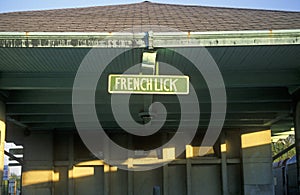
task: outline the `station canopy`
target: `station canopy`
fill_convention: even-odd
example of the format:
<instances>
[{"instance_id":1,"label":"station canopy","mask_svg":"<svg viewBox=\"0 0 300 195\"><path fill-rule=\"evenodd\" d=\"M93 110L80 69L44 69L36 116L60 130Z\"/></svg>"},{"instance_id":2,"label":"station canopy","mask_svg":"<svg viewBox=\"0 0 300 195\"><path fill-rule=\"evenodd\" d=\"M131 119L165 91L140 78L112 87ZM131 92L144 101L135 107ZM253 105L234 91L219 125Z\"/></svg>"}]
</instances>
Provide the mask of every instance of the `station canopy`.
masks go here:
<instances>
[{"instance_id":1,"label":"station canopy","mask_svg":"<svg viewBox=\"0 0 300 195\"><path fill-rule=\"evenodd\" d=\"M188 75L198 95L201 111L199 128L205 128L209 122L211 105L209 95L204 82L198 77L189 61L173 52L172 48L205 48L210 54L219 68L223 77L226 89L227 99L227 109L224 129L256 129L261 130L271 128L274 133L289 130L293 127L292 102L293 95L300 87L300 12L239 9L163 4L147 2L142 3L109 6L5 13L0 14L0 88L2 97L6 102L6 109L7 121L22 125L30 130L71 130L75 128L72 110L72 91L75 75L84 58L93 49L106 53L113 53L125 48L127 50L110 63L106 69L108 73L120 74L127 68L133 65L141 63L143 53L154 49L157 53L157 60L160 64L167 63L183 69L184 75ZM100 78L99 85L95 99L97 109L100 113L103 126L109 130L118 130L119 126L110 112L110 95L107 88L107 77ZM159 101L165 104L168 111L167 121L164 126L165 130L176 128L180 115L180 107L175 96L158 94L151 96L152 102ZM141 115L148 100L142 95L132 95L130 101L131 115L137 121L143 123L144 119ZM163 65L160 74L169 74L163 71ZM183 102L188 106L191 102ZM192 111L186 114L193 115Z\"/></svg>"}]
</instances>

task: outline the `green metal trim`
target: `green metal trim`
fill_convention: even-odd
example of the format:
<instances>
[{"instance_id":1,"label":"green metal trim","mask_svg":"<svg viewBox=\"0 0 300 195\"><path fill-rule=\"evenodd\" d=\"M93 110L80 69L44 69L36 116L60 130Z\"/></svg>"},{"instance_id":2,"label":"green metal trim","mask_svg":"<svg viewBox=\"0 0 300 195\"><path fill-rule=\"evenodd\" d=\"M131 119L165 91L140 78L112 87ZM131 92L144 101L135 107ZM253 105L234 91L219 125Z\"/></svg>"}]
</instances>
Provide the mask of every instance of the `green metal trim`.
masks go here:
<instances>
[{"instance_id":1,"label":"green metal trim","mask_svg":"<svg viewBox=\"0 0 300 195\"><path fill-rule=\"evenodd\" d=\"M151 42L148 41L149 32L141 33L94 33L84 32L80 33L66 32L0 32L0 47L82 47L127 48L143 48L151 46L155 48L162 47L174 47L203 46L207 47L214 46L235 46L258 45L281 45L300 44L300 29L293 29L289 30L276 30L254 31L229 31L207 32L155 32L151 33Z\"/></svg>"},{"instance_id":2,"label":"green metal trim","mask_svg":"<svg viewBox=\"0 0 300 195\"><path fill-rule=\"evenodd\" d=\"M54 32L0 32L0 47L64 47L71 48L75 47L86 48L96 47L109 48L142 48L146 47L145 40L144 40L146 33L83 33L61 32L62 33Z\"/></svg>"},{"instance_id":3,"label":"green metal trim","mask_svg":"<svg viewBox=\"0 0 300 195\"><path fill-rule=\"evenodd\" d=\"M293 30L278 30L256 31L230 31L208 32L200 32L178 33L154 33L154 43L153 43L155 47L177 47L178 45L191 46L203 46L207 47L214 46L236 46L275 45L281 45L300 44L300 29Z\"/></svg>"}]
</instances>

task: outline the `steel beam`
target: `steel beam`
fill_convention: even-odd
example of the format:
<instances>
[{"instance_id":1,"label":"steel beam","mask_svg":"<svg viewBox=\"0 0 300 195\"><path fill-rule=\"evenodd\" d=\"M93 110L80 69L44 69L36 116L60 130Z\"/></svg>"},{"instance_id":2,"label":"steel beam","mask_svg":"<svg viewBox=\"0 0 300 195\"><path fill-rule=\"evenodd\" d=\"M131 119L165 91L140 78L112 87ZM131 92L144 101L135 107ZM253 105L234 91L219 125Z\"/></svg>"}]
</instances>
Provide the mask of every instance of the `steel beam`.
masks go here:
<instances>
[{"instance_id":1,"label":"steel beam","mask_svg":"<svg viewBox=\"0 0 300 195\"><path fill-rule=\"evenodd\" d=\"M65 104L57 106L46 104L38 105L40 104L26 104L22 105L7 105L7 116L20 115L50 115L55 114L59 115L64 114L72 114L72 106L69 104ZM291 113L291 103L275 103L269 102L271 103L229 103L227 109L227 113L283 113L287 114ZM185 113L181 113L181 109L173 107L175 104L170 104L164 104L168 109L168 113L173 114L193 114L193 109L194 103L188 103L182 104L190 109L191 107L190 112ZM201 113L210 113L210 109L211 105L209 104L202 104L201 107ZM106 110L103 110L102 106L106 104L101 105L97 104L96 107L98 111L102 114L110 114L112 113ZM131 109L139 108L141 106L138 104L131 105Z\"/></svg>"},{"instance_id":2,"label":"steel beam","mask_svg":"<svg viewBox=\"0 0 300 195\"><path fill-rule=\"evenodd\" d=\"M223 71L222 73L226 88L235 87L233 88L242 87L284 87L295 86L300 85L300 72L297 70L276 70L271 71ZM11 90L48 89L46 90L52 89L56 90L67 89L72 89L75 76L75 74L70 74L34 73L2 73L0 76L0 90ZM200 89L207 88L206 83L201 83L194 84L195 90Z\"/></svg>"},{"instance_id":3,"label":"steel beam","mask_svg":"<svg viewBox=\"0 0 300 195\"><path fill-rule=\"evenodd\" d=\"M236 103L267 102L291 102L291 97L286 87L280 87L278 88L226 88L227 98L227 102ZM9 98L7 98L7 104L63 104L72 104L72 89L69 90L21 90L11 91L9 94ZM210 102L210 97L206 90L198 90L198 98L200 103L206 103ZM174 99L161 95L159 96L154 96L154 101L160 101L166 103L177 103ZM109 103L100 98L95 99L95 103ZM107 93L104 90L103 93Z\"/></svg>"}]
</instances>

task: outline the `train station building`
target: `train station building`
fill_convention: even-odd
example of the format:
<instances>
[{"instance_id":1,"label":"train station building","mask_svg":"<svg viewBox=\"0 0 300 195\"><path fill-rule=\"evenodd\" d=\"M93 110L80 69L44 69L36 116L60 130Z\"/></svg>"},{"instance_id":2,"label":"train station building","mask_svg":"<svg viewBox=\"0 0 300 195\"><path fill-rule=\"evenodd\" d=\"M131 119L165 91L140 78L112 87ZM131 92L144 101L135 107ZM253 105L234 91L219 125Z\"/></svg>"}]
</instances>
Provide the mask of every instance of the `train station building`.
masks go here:
<instances>
[{"instance_id":1,"label":"train station building","mask_svg":"<svg viewBox=\"0 0 300 195\"><path fill-rule=\"evenodd\" d=\"M133 195L145 194L194 195L198 194L213 195L259 194L268 195L275 194L277 180L272 173L271 135L295 129L297 186L293 186L296 195L300 181L300 12L294 12L163 4L145 1L140 3L108 6L4 13L0 14L0 170L3 170L4 142L12 142L23 146L23 159L19 159L22 169L22 194L29 195L67 194L72 195L90 194Z\"/></svg>"}]
</instances>

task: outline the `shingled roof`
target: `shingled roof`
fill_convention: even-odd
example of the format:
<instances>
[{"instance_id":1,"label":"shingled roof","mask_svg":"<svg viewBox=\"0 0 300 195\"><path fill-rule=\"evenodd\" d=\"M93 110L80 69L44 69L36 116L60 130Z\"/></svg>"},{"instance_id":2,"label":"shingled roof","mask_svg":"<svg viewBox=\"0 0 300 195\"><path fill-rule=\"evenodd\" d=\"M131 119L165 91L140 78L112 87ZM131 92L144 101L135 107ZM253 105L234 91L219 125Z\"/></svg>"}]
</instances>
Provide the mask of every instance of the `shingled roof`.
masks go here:
<instances>
[{"instance_id":1,"label":"shingled roof","mask_svg":"<svg viewBox=\"0 0 300 195\"><path fill-rule=\"evenodd\" d=\"M151 25L164 26L186 32L227 31L256 30L300 29L300 12L274 11L262 10L242 9L224 8L166 4L162 4L145 1L140 3L108 6L101 6L82 8L61 9L40 11L31 11L4 13L0 14L0 32L118 32L132 27L138 25Z\"/></svg>"}]
</instances>

